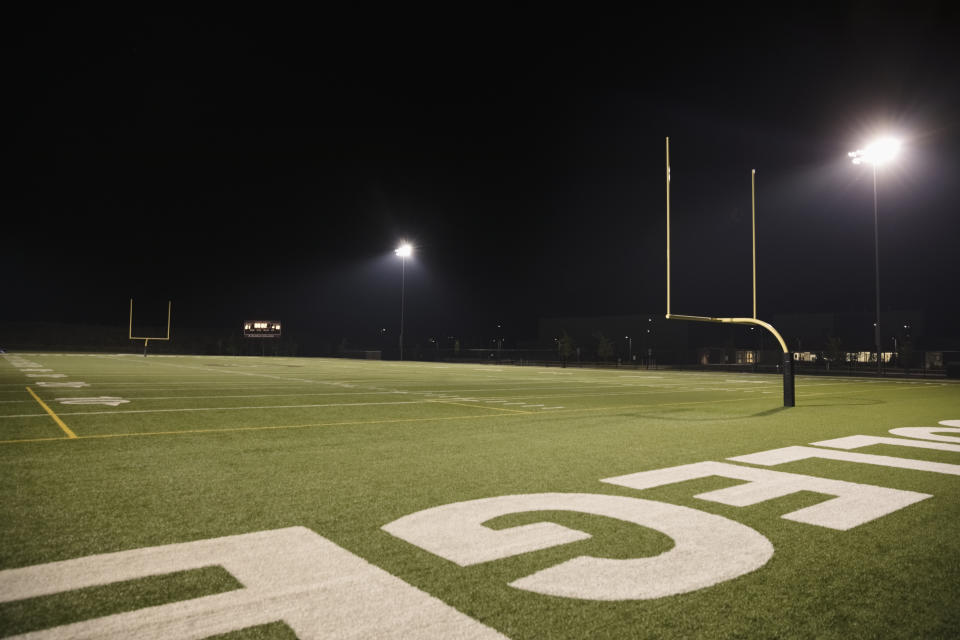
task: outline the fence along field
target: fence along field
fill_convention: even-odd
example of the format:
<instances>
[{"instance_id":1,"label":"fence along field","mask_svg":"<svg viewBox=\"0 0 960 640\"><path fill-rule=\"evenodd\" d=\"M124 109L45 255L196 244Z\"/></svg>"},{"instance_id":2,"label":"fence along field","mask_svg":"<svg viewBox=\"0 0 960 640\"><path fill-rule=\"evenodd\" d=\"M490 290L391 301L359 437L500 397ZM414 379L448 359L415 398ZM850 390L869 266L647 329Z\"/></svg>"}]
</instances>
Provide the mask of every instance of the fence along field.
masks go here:
<instances>
[{"instance_id":1,"label":"fence along field","mask_svg":"<svg viewBox=\"0 0 960 640\"><path fill-rule=\"evenodd\" d=\"M0 631L54 638L115 633L125 637L204 637L233 631L241 637L635 637L644 633L669 637L900 635L906 637L948 635L958 621L955 605L960 428L957 386L948 382L799 378L797 407L782 409L776 376L260 358L152 357L8 354L0 374L3 477Z\"/></svg>"}]
</instances>

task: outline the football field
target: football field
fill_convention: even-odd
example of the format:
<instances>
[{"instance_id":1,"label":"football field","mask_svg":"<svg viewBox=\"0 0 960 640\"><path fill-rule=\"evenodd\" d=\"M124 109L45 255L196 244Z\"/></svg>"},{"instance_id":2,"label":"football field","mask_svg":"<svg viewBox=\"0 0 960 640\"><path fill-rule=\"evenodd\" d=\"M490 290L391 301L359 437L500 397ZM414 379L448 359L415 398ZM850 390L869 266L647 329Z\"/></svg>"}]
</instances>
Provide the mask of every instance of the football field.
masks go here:
<instances>
[{"instance_id":1,"label":"football field","mask_svg":"<svg viewBox=\"0 0 960 640\"><path fill-rule=\"evenodd\" d=\"M781 378L775 375L612 368L594 369L326 359L15 353L0 358L0 635L42 638L649 638L957 638L960 612L960 385L950 380L798 376L795 408L783 408Z\"/></svg>"}]
</instances>

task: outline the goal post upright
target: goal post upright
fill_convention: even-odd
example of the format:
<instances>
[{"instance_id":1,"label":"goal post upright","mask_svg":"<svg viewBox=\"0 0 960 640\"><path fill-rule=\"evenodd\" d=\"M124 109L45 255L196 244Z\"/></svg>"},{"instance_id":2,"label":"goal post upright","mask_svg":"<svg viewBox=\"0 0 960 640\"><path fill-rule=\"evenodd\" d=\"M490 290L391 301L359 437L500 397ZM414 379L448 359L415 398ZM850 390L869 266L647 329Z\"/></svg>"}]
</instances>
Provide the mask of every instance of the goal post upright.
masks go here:
<instances>
[{"instance_id":1,"label":"goal post upright","mask_svg":"<svg viewBox=\"0 0 960 640\"><path fill-rule=\"evenodd\" d=\"M144 340L144 357L146 357L148 345L150 340L159 341L169 341L170 337L172 301L168 301L168 308L166 334L165 337L138 337L134 336L132 331L133 311L133 300L131 297L130 302L129 324L128 335L130 340Z\"/></svg>"},{"instance_id":2,"label":"goal post upright","mask_svg":"<svg viewBox=\"0 0 960 640\"><path fill-rule=\"evenodd\" d=\"M758 326L770 332L777 340L782 349L783 397L784 408L795 406L793 356L783 338L771 324L758 319L756 297L756 243L755 220L755 169L751 171L752 238L753 300L753 317L718 317L683 315L671 313L671 282L670 189L671 177L669 147L669 137L666 137L666 255L667 259L666 280L666 319L729 324L736 324Z\"/></svg>"}]
</instances>

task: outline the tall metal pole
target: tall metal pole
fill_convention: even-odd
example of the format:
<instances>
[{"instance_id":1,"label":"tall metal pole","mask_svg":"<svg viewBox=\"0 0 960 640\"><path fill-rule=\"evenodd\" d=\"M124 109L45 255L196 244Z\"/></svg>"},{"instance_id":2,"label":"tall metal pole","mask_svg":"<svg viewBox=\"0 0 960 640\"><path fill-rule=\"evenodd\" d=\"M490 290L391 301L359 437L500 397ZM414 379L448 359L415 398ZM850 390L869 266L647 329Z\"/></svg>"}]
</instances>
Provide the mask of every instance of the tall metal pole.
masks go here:
<instances>
[{"instance_id":1,"label":"tall metal pole","mask_svg":"<svg viewBox=\"0 0 960 640\"><path fill-rule=\"evenodd\" d=\"M752 211L752 228L753 284L753 318L757 319L756 281L756 240L755 221L756 217L755 213L756 209L755 202L755 179L756 169L751 170L751 189Z\"/></svg>"},{"instance_id":2,"label":"tall metal pole","mask_svg":"<svg viewBox=\"0 0 960 640\"><path fill-rule=\"evenodd\" d=\"M399 341L400 359L402 362L403 360L404 330L404 309L405 287L405 256L401 256L402 262L401 308L401 320Z\"/></svg>"},{"instance_id":3,"label":"tall metal pole","mask_svg":"<svg viewBox=\"0 0 960 640\"><path fill-rule=\"evenodd\" d=\"M665 143L666 163L666 231L666 317L669 318L671 313L671 294L670 251L671 247L670 228L670 167L669 144L669 137L667 137Z\"/></svg>"},{"instance_id":4,"label":"tall metal pole","mask_svg":"<svg viewBox=\"0 0 960 640\"><path fill-rule=\"evenodd\" d=\"M878 209L877 182L877 165L873 162L874 211L875 217L875 280L876 302L875 342L877 357L877 370L878 376L882 374L881 359L880 298L879 259Z\"/></svg>"}]
</instances>

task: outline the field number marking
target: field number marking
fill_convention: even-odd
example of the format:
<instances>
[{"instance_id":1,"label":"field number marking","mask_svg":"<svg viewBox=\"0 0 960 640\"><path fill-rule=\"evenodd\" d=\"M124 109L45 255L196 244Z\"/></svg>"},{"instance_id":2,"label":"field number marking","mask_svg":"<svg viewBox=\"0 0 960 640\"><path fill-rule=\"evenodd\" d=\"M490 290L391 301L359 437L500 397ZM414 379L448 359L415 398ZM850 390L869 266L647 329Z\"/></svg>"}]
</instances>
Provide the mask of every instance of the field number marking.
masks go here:
<instances>
[{"instance_id":1,"label":"field number marking","mask_svg":"<svg viewBox=\"0 0 960 640\"><path fill-rule=\"evenodd\" d=\"M38 381L35 386L49 388L79 388L90 387L89 383L77 381L71 382L60 382Z\"/></svg>"},{"instance_id":2,"label":"field number marking","mask_svg":"<svg viewBox=\"0 0 960 640\"><path fill-rule=\"evenodd\" d=\"M100 396L98 397L81 397L57 398L56 400L62 404L67 405L97 405L118 406L121 404L129 403L130 401L120 397L106 396Z\"/></svg>"}]
</instances>

